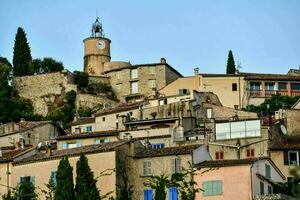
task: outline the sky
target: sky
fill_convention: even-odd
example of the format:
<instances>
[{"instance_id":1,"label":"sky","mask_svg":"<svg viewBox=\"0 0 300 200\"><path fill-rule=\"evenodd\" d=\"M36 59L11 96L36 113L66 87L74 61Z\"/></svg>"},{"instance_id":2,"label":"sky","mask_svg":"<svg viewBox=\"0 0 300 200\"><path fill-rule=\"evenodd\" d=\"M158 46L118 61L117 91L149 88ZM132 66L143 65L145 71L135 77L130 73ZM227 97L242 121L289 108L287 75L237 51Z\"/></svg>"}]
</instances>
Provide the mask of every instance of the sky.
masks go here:
<instances>
[{"instance_id":1,"label":"sky","mask_svg":"<svg viewBox=\"0 0 300 200\"><path fill-rule=\"evenodd\" d=\"M165 57L168 63L184 75L192 75L194 67L200 67L200 73L225 73L228 50L232 50L236 62L242 66L241 71L246 72L273 73L286 73L291 68L299 68L300 64L300 0L294 0L163 0L142 1L138 0L112 0L106 1L99 0L0 0L0 56L6 57L12 62L14 39L18 26L24 27L31 48L32 58L50 57L63 62L65 67L71 71L78 70L83 70L83 39L90 36L92 23L98 15L101 19L106 37L111 39L111 56L113 61L129 61L133 64L158 63L161 57Z\"/></svg>"}]
</instances>

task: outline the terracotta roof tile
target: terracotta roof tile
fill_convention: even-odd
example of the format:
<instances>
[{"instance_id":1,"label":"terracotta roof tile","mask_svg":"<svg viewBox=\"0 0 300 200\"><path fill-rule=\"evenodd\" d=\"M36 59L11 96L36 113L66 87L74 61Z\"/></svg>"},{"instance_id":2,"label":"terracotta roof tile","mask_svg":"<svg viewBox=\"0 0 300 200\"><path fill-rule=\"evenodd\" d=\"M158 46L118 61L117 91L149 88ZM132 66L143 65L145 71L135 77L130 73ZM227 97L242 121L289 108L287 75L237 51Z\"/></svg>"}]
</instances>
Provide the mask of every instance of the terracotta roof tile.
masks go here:
<instances>
[{"instance_id":1,"label":"terracotta roof tile","mask_svg":"<svg viewBox=\"0 0 300 200\"><path fill-rule=\"evenodd\" d=\"M196 167L202 168L217 167L224 167L240 165L249 165L259 160L263 160L268 158L264 157L260 157L262 158L257 158L241 159L223 160L215 160L205 161L196 165Z\"/></svg>"},{"instance_id":2,"label":"terracotta roof tile","mask_svg":"<svg viewBox=\"0 0 300 200\"><path fill-rule=\"evenodd\" d=\"M95 117L82 117L84 118L79 118L75 121L70 124L74 126L75 125L86 124L95 123Z\"/></svg>"},{"instance_id":3,"label":"terracotta roof tile","mask_svg":"<svg viewBox=\"0 0 300 200\"><path fill-rule=\"evenodd\" d=\"M50 121L21 121L17 123L20 127L20 130L25 130L34 128L38 126L46 124L51 123Z\"/></svg>"},{"instance_id":4,"label":"terracotta roof tile","mask_svg":"<svg viewBox=\"0 0 300 200\"><path fill-rule=\"evenodd\" d=\"M113 113L121 112L129 110L132 110L137 108L145 103L145 101L141 102L127 103L120 104L116 107L109 109L98 112L95 116L100 116Z\"/></svg>"},{"instance_id":5,"label":"terracotta roof tile","mask_svg":"<svg viewBox=\"0 0 300 200\"><path fill-rule=\"evenodd\" d=\"M76 148L67 149L55 151L52 152L50 156L45 153L40 152L36 154L35 155L13 163L15 165L30 163L39 161L43 161L56 159L60 159L61 157L68 156L78 156L82 154L89 154L101 152L105 152L112 151L116 148L125 144L129 143L131 141L125 140L121 140L119 141L100 144L96 144L84 146Z\"/></svg>"},{"instance_id":6,"label":"terracotta roof tile","mask_svg":"<svg viewBox=\"0 0 300 200\"><path fill-rule=\"evenodd\" d=\"M188 145L176 147L169 147L158 149L147 149L141 152L138 153L133 157L137 158L154 157L165 156L176 155L191 154L192 151L200 146L202 146L198 144L196 145Z\"/></svg>"},{"instance_id":7,"label":"terracotta roof tile","mask_svg":"<svg viewBox=\"0 0 300 200\"><path fill-rule=\"evenodd\" d=\"M8 162L13 160L14 157L32 148L32 146L28 146L28 147L11 150L7 150L9 151L2 152L2 156L0 158L0 163L4 162Z\"/></svg>"},{"instance_id":8,"label":"terracotta roof tile","mask_svg":"<svg viewBox=\"0 0 300 200\"><path fill-rule=\"evenodd\" d=\"M282 148L282 150L287 149L300 149L300 136L291 136L284 138L284 140L280 142L281 141L275 142L274 143L270 145L270 149L273 150L277 150L277 149L281 150Z\"/></svg>"},{"instance_id":9,"label":"terracotta roof tile","mask_svg":"<svg viewBox=\"0 0 300 200\"><path fill-rule=\"evenodd\" d=\"M291 80L300 81L300 76L296 76L284 74L271 74L255 73L241 73L239 74L244 75L246 80Z\"/></svg>"},{"instance_id":10,"label":"terracotta roof tile","mask_svg":"<svg viewBox=\"0 0 300 200\"><path fill-rule=\"evenodd\" d=\"M62 136L57 137L57 140L74 139L87 138L99 137L104 136L117 136L119 132L119 130L108 130L106 131L97 131L89 133L72 134L70 134Z\"/></svg>"}]
</instances>

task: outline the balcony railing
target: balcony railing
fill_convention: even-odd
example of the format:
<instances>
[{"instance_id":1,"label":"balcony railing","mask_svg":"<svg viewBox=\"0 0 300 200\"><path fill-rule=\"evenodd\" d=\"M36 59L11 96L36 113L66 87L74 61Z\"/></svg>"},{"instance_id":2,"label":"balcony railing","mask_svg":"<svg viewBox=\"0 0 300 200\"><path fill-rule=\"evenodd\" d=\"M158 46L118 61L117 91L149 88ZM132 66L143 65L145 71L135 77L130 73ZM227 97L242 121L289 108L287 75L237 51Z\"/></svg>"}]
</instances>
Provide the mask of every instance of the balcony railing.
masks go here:
<instances>
[{"instance_id":1,"label":"balcony railing","mask_svg":"<svg viewBox=\"0 0 300 200\"><path fill-rule=\"evenodd\" d=\"M264 90L266 91L260 90L249 90L249 93L251 97L271 97L272 95L279 94L282 96L300 96L300 90L291 90L290 95L289 92L286 90Z\"/></svg>"}]
</instances>

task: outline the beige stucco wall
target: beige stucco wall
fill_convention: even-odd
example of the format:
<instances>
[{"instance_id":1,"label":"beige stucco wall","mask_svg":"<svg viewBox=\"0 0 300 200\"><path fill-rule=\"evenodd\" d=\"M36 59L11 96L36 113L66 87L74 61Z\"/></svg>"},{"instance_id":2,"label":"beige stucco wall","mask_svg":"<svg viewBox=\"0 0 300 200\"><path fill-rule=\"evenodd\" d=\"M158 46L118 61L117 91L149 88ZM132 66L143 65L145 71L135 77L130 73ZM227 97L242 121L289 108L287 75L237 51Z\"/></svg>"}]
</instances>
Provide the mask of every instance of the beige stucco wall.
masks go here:
<instances>
[{"instance_id":1,"label":"beige stucco wall","mask_svg":"<svg viewBox=\"0 0 300 200\"><path fill-rule=\"evenodd\" d=\"M79 131L82 133L86 133L87 131L87 127L91 126L92 128L93 133L95 130L95 123L85 123L87 124L83 124L73 125L71 127L71 133L75 133L75 129L78 128L82 129Z\"/></svg>"},{"instance_id":2,"label":"beige stucco wall","mask_svg":"<svg viewBox=\"0 0 300 200\"><path fill-rule=\"evenodd\" d=\"M37 191L40 195L38 196L42 199L45 199L45 196L41 193L41 189L46 189L45 184L47 184L50 177L51 171L56 171L60 160L47 160L49 161L44 161L33 163L13 166L12 175L12 184L14 188L19 182L21 176L35 176L35 186L37 187ZM94 173L94 177L98 177L103 170L115 169L116 163L116 157L115 152L103 152L105 153L90 154L85 156L88 158L89 165L91 169ZM100 177L97 182L97 186L100 191L100 195L103 195L113 190L112 196L115 197L116 193L116 175L114 171L112 174L107 176ZM76 163L79 158L78 156L74 157L69 157L69 161L73 169L74 183L76 179Z\"/></svg>"},{"instance_id":3,"label":"beige stucco wall","mask_svg":"<svg viewBox=\"0 0 300 200\"><path fill-rule=\"evenodd\" d=\"M229 200L227 199L234 200L251 200L251 182L250 165L244 166L237 166L217 168L211 170L202 174L201 174L204 170L208 170L206 168L196 171L197 175L194 178L196 182L198 187L203 188L202 184L204 181L208 181L219 180L223 181L223 194L216 196L203 196L202 192L196 194L196 200Z\"/></svg>"},{"instance_id":4,"label":"beige stucco wall","mask_svg":"<svg viewBox=\"0 0 300 200\"><path fill-rule=\"evenodd\" d=\"M0 196L5 195L3 194L7 194L8 191L8 187L10 187L11 185L11 177L7 175L9 174L6 172L10 172L11 168L12 167L10 162L8 163L0 163ZM9 186L7 187L5 186Z\"/></svg>"},{"instance_id":5,"label":"beige stucco wall","mask_svg":"<svg viewBox=\"0 0 300 200\"><path fill-rule=\"evenodd\" d=\"M73 80L71 74L68 72L56 72L54 73L50 73L37 75L18 77L14 77L14 88L18 93L22 97L28 99L32 102L34 108L34 112L41 115L46 116L48 112L55 108L59 105L63 104L65 96L67 92L72 90L77 91L77 86L73 84Z\"/></svg>"},{"instance_id":6,"label":"beige stucco wall","mask_svg":"<svg viewBox=\"0 0 300 200\"><path fill-rule=\"evenodd\" d=\"M215 93L219 98L223 106L234 108L235 105L240 105L239 109L240 108L244 107L243 106L242 104L244 96L244 91L246 90L245 85L244 79L241 77L234 77L227 76L229 77L203 77L201 83L202 89L203 91L207 91ZM237 85L237 91L232 91L232 83L236 83ZM240 91L239 93L239 89L240 87Z\"/></svg>"},{"instance_id":7,"label":"beige stucco wall","mask_svg":"<svg viewBox=\"0 0 300 200\"><path fill-rule=\"evenodd\" d=\"M164 96L169 96L178 95L179 93L179 89L190 89L188 90L192 93L193 90L200 91L201 87L200 82L201 76L198 75L196 76L182 77L178 79L164 87L159 91L160 93L166 95Z\"/></svg>"}]
</instances>

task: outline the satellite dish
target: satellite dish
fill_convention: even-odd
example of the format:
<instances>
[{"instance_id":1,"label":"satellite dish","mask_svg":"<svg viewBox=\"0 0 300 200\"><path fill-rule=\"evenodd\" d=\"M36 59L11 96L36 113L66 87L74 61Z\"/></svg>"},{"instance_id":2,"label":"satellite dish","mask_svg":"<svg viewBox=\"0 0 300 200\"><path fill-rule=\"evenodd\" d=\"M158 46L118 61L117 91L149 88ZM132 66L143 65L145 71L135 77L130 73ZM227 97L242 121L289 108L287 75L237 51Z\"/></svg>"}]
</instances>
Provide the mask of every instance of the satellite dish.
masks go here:
<instances>
[{"instance_id":1,"label":"satellite dish","mask_svg":"<svg viewBox=\"0 0 300 200\"><path fill-rule=\"evenodd\" d=\"M284 125L280 125L281 132L285 135L287 134L287 130L285 126Z\"/></svg>"}]
</instances>

